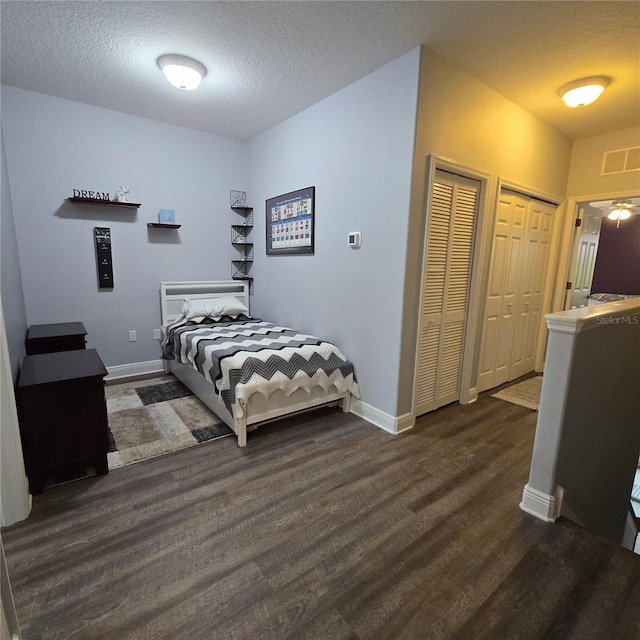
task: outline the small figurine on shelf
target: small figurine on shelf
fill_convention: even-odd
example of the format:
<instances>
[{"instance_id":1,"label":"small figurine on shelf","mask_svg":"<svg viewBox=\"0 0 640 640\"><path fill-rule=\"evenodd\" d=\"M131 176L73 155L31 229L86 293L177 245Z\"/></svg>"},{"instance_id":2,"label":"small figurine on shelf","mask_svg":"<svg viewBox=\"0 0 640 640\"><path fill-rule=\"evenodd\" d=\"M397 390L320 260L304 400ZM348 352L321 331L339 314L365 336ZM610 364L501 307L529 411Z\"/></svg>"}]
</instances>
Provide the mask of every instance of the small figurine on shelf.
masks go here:
<instances>
[{"instance_id":1,"label":"small figurine on shelf","mask_svg":"<svg viewBox=\"0 0 640 640\"><path fill-rule=\"evenodd\" d=\"M126 196L129 192L128 186L123 184L118 191L117 190L113 199L114 201L119 202L128 202L128 200Z\"/></svg>"}]
</instances>

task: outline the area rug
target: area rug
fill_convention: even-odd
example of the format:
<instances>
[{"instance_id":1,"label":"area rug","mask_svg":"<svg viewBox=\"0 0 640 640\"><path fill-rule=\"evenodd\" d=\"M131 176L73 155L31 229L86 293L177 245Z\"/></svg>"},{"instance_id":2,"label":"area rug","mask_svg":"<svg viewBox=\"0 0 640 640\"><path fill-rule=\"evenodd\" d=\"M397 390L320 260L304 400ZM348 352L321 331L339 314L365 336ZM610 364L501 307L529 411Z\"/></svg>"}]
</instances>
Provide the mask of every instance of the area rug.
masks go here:
<instances>
[{"instance_id":1,"label":"area rug","mask_svg":"<svg viewBox=\"0 0 640 640\"><path fill-rule=\"evenodd\" d=\"M492 395L493 397L534 410L538 411L539 407L542 385L542 376L536 376L510 386Z\"/></svg>"},{"instance_id":2,"label":"area rug","mask_svg":"<svg viewBox=\"0 0 640 640\"><path fill-rule=\"evenodd\" d=\"M214 414L185 386L172 375L135 382L128 382L105 386L109 427L109 438L108 465L110 470L212 440L232 435L233 431Z\"/></svg>"}]
</instances>

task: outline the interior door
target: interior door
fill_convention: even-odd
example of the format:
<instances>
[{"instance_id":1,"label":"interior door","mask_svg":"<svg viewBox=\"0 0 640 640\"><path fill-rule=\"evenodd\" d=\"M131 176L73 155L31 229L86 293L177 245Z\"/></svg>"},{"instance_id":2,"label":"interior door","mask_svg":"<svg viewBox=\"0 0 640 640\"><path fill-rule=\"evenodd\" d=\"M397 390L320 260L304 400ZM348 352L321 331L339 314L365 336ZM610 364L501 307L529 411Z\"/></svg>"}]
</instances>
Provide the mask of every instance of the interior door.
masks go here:
<instances>
[{"instance_id":1,"label":"interior door","mask_svg":"<svg viewBox=\"0 0 640 640\"><path fill-rule=\"evenodd\" d=\"M555 206L502 188L498 204L484 314L478 384L479 391L489 389L514 379L534 369L537 341L542 314L542 304L554 224Z\"/></svg>"},{"instance_id":2,"label":"interior door","mask_svg":"<svg viewBox=\"0 0 640 640\"><path fill-rule=\"evenodd\" d=\"M553 228L553 219L557 207L548 203L532 199L529 203L526 238L521 272L519 296L517 306L512 354L508 380L512 380L534 370L538 332L542 316L543 295L549 260Z\"/></svg>"},{"instance_id":3,"label":"interior door","mask_svg":"<svg viewBox=\"0 0 640 640\"><path fill-rule=\"evenodd\" d=\"M572 309L587 306L592 284L602 221L602 210L586 205L580 208L578 216L581 225L576 228L577 238L574 248L574 256L570 276L571 287L568 292L565 308Z\"/></svg>"},{"instance_id":4,"label":"interior door","mask_svg":"<svg viewBox=\"0 0 640 640\"><path fill-rule=\"evenodd\" d=\"M462 363L475 224L480 186L480 182L443 171L437 169L431 195L431 202L428 219L422 292L420 331L416 372L416 416L459 399Z\"/></svg>"},{"instance_id":5,"label":"interior door","mask_svg":"<svg viewBox=\"0 0 640 640\"><path fill-rule=\"evenodd\" d=\"M526 222L528 202L526 198L514 192L502 190L498 202L491 260L485 307L482 338L482 349L478 380L479 390L488 389L508 381L516 325L517 301L519 292L526 232Z\"/></svg>"}]
</instances>

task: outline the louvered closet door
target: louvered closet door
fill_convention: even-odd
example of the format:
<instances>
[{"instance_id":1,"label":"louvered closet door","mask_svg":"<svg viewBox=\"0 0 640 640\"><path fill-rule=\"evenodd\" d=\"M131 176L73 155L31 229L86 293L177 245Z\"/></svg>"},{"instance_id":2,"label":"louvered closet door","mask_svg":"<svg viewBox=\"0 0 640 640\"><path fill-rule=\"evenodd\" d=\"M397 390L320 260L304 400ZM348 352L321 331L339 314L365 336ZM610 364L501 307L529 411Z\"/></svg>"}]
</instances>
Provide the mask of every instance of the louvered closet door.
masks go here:
<instances>
[{"instance_id":1,"label":"louvered closet door","mask_svg":"<svg viewBox=\"0 0 640 640\"><path fill-rule=\"evenodd\" d=\"M428 224L426 246L418 362L416 374L416 416L459 399L460 376L462 364L475 221L478 204L479 185L476 181L438 170L432 191L431 206L427 220Z\"/></svg>"}]
</instances>

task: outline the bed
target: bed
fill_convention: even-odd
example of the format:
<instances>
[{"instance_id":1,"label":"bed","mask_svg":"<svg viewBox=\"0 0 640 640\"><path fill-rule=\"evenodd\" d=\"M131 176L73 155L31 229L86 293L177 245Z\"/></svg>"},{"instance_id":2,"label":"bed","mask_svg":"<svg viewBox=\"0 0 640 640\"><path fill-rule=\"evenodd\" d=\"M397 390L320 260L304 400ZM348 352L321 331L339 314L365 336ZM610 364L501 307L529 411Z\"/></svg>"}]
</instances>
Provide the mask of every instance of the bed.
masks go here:
<instances>
[{"instance_id":1,"label":"bed","mask_svg":"<svg viewBox=\"0 0 640 640\"><path fill-rule=\"evenodd\" d=\"M174 375L235 432L239 446L246 447L247 433L262 424L295 413L330 404L339 404L345 413L350 411L351 396L359 397L359 389L353 365L334 344L289 328L252 317L250 313L248 284L243 280L228 281L162 282L160 286L163 354L166 370Z\"/></svg>"},{"instance_id":2,"label":"bed","mask_svg":"<svg viewBox=\"0 0 640 640\"><path fill-rule=\"evenodd\" d=\"M638 295L624 294L602 293L595 293L588 296L588 306L592 306L602 304L606 304L612 302L638 297Z\"/></svg>"}]
</instances>

